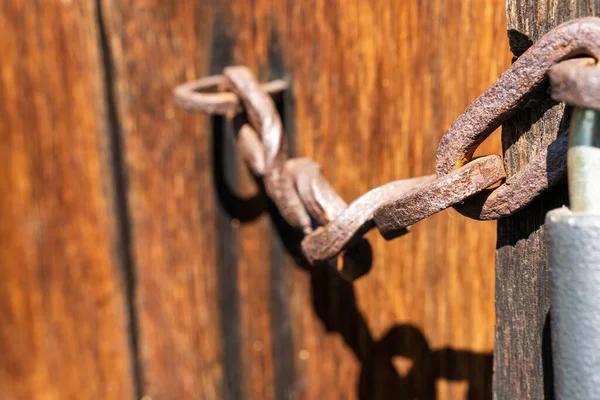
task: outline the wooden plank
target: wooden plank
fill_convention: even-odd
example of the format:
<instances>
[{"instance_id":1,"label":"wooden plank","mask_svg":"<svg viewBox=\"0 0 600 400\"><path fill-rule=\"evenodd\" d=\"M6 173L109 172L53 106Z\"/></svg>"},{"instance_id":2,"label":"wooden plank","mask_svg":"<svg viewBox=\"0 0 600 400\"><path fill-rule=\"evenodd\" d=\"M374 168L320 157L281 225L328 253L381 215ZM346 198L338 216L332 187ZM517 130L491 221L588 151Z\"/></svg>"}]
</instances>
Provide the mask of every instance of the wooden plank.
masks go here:
<instances>
[{"instance_id":1,"label":"wooden plank","mask_svg":"<svg viewBox=\"0 0 600 400\"><path fill-rule=\"evenodd\" d=\"M112 59L117 126L121 133L128 188L127 199L131 221L131 248L136 280L135 289L142 379L141 395L154 399L219 398L237 398L236 393L221 393L224 386L237 390L238 378L225 386L222 360L235 369L239 363L236 351L239 333L235 320L240 306L234 284L227 279L235 279L236 245L229 219L215 209L212 170L212 140L203 118L187 116L175 109L171 91L177 83L207 74L214 15L212 3L204 1L162 2L108 0L101 2L102 15L101 22L106 31L108 47Z\"/></svg>"},{"instance_id":2,"label":"wooden plank","mask_svg":"<svg viewBox=\"0 0 600 400\"><path fill-rule=\"evenodd\" d=\"M548 192L523 211L499 222L496 258L496 314L494 396L498 399L532 399L553 398L549 316L550 300L550 285L547 264L543 222L546 212L567 203L567 191L564 185ZM600 9L600 1L560 1L508 0L507 7L509 38L513 53L518 56L546 32L561 23L573 18L589 15L596 15ZM540 149L554 139L560 125L565 123L562 105L553 105L541 97L546 93L540 93L538 105L520 113L503 127L503 144L507 171L510 175L522 168Z\"/></svg>"},{"instance_id":3,"label":"wooden plank","mask_svg":"<svg viewBox=\"0 0 600 400\"><path fill-rule=\"evenodd\" d=\"M382 398L394 394L425 398L490 398L493 328L493 223L476 223L449 211L415 227L413 234L389 244L370 234L373 258L370 272L353 285L328 268L310 269L292 262L297 239L281 223L235 153L230 126L225 120L186 115L174 109L170 91L178 83L216 72L231 64L247 64L262 80L286 76L293 84L281 107L294 154L312 157L322 163L326 175L347 201L388 180L434 172L437 142L448 125L509 64L502 0L408 2L355 0L164 2L109 0L103 2L103 18L114 62L115 94L128 174L128 201L132 224L132 253L135 266L143 381L142 394L155 398ZM500 151L498 143L486 146L483 151Z\"/></svg>"},{"instance_id":4,"label":"wooden plank","mask_svg":"<svg viewBox=\"0 0 600 400\"><path fill-rule=\"evenodd\" d=\"M7 399L134 399L134 381L128 324L126 285L121 238L117 228L118 216L114 186L110 139L103 81L104 75L94 2L42 1L3 1L0 7L0 46L2 53L0 81L0 317L0 398Z\"/></svg>"}]
</instances>

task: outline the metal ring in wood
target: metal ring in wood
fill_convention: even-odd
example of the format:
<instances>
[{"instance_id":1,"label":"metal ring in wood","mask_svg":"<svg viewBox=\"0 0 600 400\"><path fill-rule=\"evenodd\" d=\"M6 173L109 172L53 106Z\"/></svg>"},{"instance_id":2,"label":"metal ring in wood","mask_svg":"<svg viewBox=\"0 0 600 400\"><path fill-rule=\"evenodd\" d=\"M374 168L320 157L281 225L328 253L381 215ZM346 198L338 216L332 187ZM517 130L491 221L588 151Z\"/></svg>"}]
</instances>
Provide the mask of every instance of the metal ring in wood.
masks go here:
<instances>
[{"instance_id":1,"label":"metal ring in wood","mask_svg":"<svg viewBox=\"0 0 600 400\"><path fill-rule=\"evenodd\" d=\"M224 115L229 115L242 112L242 107L240 98L234 92L220 91L227 88L227 79L221 75L213 75L179 85L174 90L175 101L177 106L189 112L201 112L209 114ZM273 96L279 94L288 88L288 83L283 80L274 80L260 85L260 89Z\"/></svg>"}]
</instances>

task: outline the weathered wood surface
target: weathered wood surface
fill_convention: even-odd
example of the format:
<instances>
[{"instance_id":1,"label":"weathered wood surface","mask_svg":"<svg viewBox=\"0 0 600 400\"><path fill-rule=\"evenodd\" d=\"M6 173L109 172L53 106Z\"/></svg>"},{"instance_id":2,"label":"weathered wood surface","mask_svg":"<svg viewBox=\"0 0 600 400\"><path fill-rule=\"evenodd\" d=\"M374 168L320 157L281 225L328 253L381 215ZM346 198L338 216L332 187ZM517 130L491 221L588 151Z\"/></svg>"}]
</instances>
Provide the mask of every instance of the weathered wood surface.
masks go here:
<instances>
[{"instance_id":1,"label":"weathered wood surface","mask_svg":"<svg viewBox=\"0 0 600 400\"><path fill-rule=\"evenodd\" d=\"M220 71L226 64L247 64L263 79L286 76L294 85L284 102L286 124L297 154L317 158L334 187L350 200L372 187L395 178L432 173L438 139L456 115L506 67L508 61L502 2L438 1L415 3L353 1L273 2L175 2L164 4L109 0L103 3L103 16L114 64L115 101L122 133L132 227L132 252L136 269L143 394L151 397L308 398L397 396L431 398L438 391L442 397L488 397L491 372L493 275L492 268L493 224L471 223L448 212L416 227L412 235L389 244L372 235L373 264L370 272L352 286L324 268L309 272L294 265L281 246L267 211L268 205L243 166L236 166L227 122L189 115L174 109L170 91L177 82ZM401 355L415 363L406 377L392 365Z\"/></svg>"},{"instance_id":2,"label":"weathered wood surface","mask_svg":"<svg viewBox=\"0 0 600 400\"><path fill-rule=\"evenodd\" d=\"M433 173L438 140L456 116L507 67L509 59L503 1L453 0L402 2L391 0L181 1L101 0L98 9L75 2L51 0L37 6L5 1L0 14L3 49L2 81L3 184L2 211L3 242L0 308L11 323L2 326L0 347L8 357L0 357L0 393L19 398L74 398L89 398L214 399L355 398L490 399L491 395L494 273L493 268L494 224L469 221L450 210L417 225L411 234L387 244L375 234L369 235L372 259L358 264L369 272L352 284L327 267L311 269L293 262L298 239L283 226L235 153L230 123L176 110L170 90L180 82L219 72L228 64L247 64L263 79L286 77L293 85L281 105L293 153L317 159L333 185L347 201L389 180ZM481 152L499 152L498 141L484 145ZM37 221L46 222L41 240Z\"/></svg>"},{"instance_id":3,"label":"weathered wood surface","mask_svg":"<svg viewBox=\"0 0 600 400\"><path fill-rule=\"evenodd\" d=\"M38 1L0 1L0 47L2 51L0 68L0 399L127 399L135 396L128 325L127 282L122 255L111 154L111 143L105 103L104 76L93 2Z\"/></svg>"},{"instance_id":4,"label":"weathered wood surface","mask_svg":"<svg viewBox=\"0 0 600 400\"><path fill-rule=\"evenodd\" d=\"M496 324L494 360L494 395L496 399L553 399L553 389L550 338L550 285L546 259L546 251L543 222L547 211L568 203L566 186L562 185L548 192L523 211L498 223L498 240L496 256ZM600 1L569 1L507 0L507 23L512 52L518 56L546 32L569 19L591 15L599 15ZM503 127L503 144L506 168L509 175L521 169L531 158L556 137L559 126L565 127L568 119L563 116L564 107L548 101L539 101L532 107L519 113L512 121ZM543 87L539 95L545 95Z\"/></svg>"}]
</instances>

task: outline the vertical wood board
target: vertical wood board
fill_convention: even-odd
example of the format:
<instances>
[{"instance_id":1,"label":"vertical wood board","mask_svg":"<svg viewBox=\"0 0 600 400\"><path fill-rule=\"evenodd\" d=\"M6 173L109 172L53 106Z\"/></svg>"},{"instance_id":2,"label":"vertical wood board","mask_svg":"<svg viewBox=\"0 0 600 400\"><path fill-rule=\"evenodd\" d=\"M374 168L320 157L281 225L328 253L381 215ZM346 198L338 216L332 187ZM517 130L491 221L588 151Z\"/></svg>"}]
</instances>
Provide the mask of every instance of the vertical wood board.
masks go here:
<instances>
[{"instance_id":1,"label":"vertical wood board","mask_svg":"<svg viewBox=\"0 0 600 400\"><path fill-rule=\"evenodd\" d=\"M1 1L0 6L0 46L2 53L0 80L0 351L0 397L4 399L131 399L135 391L127 293L127 282L115 187L111 141L105 104L104 73L94 2L39 1Z\"/></svg>"},{"instance_id":2,"label":"vertical wood board","mask_svg":"<svg viewBox=\"0 0 600 400\"><path fill-rule=\"evenodd\" d=\"M566 185L560 185L541 196L527 208L513 216L500 221L498 225L498 240L496 256L496 325L494 361L494 399L553 399L552 359L550 341L550 291L549 272L547 267L544 228L544 216L549 210L568 204ZM559 130L568 127L568 115L564 114L564 106L548 100L546 85L534 95L533 106L521 111L503 127L503 143L506 168L509 176L523 168L529 160L554 139ZM521 54L545 33L560 24L574 18L598 14L600 3L592 1L558 0L551 1L507 0L507 25L512 53L517 56Z\"/></svg>"}]
</instances>

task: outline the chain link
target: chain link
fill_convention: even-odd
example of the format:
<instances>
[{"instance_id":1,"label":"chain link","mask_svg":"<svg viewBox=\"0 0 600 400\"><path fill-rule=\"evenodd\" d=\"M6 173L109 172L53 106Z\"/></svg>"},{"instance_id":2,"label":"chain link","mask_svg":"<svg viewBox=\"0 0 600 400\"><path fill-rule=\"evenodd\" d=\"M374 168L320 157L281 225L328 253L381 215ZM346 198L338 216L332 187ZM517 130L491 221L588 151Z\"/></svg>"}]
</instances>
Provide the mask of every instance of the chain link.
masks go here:
<instances>
[{"instance_id":1,"label":"chain link","mask_svg":"<svg viewBox=\"0 0 600 400\"><path fill-rule=\"evenodd\" d=\"M337 255L374 226L387 240L406 233L411 225L453 205L463 215L478 219L498 219L520 210L546 189L564 179L566 172L567 131L559 132L556 140L539 154L521 171L507 178L501 156L493 155L473 159L472 155L481 143L527 101L532 92L551 76L553 98L593 108L599 107L600 74L594 64L600 59L600 18L585 18L565 23L549 32L528 50L458 117L441 139L437 156L437 174L395 181L371 190L348 205L334 190L322 174L319 164L307 158L288 158L282 123L273 99L287 88L287 83L279 80L260 85L250 70L244 66L226 67L222 76L212 76L178 86L174 92L177 105L188 111L232 116L245 111L248 121L238 130L237 141L242 156L253 173L264 180L267 195L271 198L285 221L305 234L302 244L304 255L313 263L325 261ZM576 62L567 60L582 55L591 56ZM313 220L322 225L313 231ZM493 189L487 189L501 180L501 185Z\"/></svg>"}]
</instances>

